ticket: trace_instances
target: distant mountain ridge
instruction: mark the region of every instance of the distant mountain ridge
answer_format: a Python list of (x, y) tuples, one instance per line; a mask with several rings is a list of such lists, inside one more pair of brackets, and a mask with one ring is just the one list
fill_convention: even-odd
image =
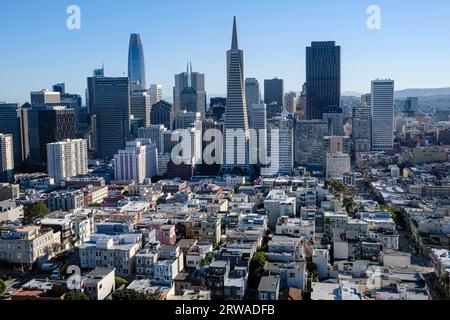
[[(443, 88), (412, 88), (401, 90), (395, 92), (395, 98), (400, 99), (410, 97), (421, 97), (421, 98), (425, 97), (442, 96), (446, 96), (450, 95), (450, 87)], [(357, 92), (353, 91), (347, 91), (342, 93), (342, 96), (355, 97), (361, 97), (364, 93)]]
[(398, 91), (395, 94), (396, 98), (418, 97), (422, 97), (441, 96), (445, 96), (450, 95), (450, 87), (445, 87), (447, 88), (432, 88), (424, 89), (420, 88), (414, 89), (406, 89)]

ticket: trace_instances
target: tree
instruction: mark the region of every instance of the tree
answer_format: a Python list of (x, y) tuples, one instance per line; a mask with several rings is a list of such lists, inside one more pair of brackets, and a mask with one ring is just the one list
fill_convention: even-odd
[(128, 285), (128, 281), (124, 279), (119, 277), (115, 277), (115, 282), (116, 288), (118, 288), (122, 286), (122, 285), (126, 286)]
[(27, 225), (31, 223), (35, 220), (39, 218), (42, 218), (51, 213), (51, 211), (44, 202), (38, 202), (30, 206), (27, 206), (24, 211), (24, 221)]
[(6, 286), (5, 282), (1, 279), (0, 280), (0, 295), (2, 295), (6, 290)]
[(317, 266), (316, 264), (312, 262), (308, 262), (306, 268), (308, 272), (308, 273), (312, 273), (316, 271), (317, 270)]
[(357, 204), (356, 203), (351, 197), (345, 197), (343, 201), (343, 204), (348, 214), (354, 214), (355, 209), (356, 209)]
[(205, 266), (210, 264), (214, 259), (215, 255), (213, 252), (208, 252), (202, 260), (200, 264), (202, 265), (200, 266)]
[(113, 293), (113, 300), (124, 300), (128, 301), (145, 300), (155, 300), (156, 296), (150, 294), (139, 292), (135, 290), (129, 289), (122, 289), (124, 290), (119, 290)]
[(84, 293), (80, 291), (70, 291), (65, 295), (64, 300), (75, 301), (85, 301), (90, 300), (88, 296)]
[(264, 252), (260, 251), (255, 254), (250, 263), (249, 280), (249, 287), (252, 289), (256, 289), (259, 284), (260, 280), (263, 275), (264, 267), (267, 260), (267, 254)]

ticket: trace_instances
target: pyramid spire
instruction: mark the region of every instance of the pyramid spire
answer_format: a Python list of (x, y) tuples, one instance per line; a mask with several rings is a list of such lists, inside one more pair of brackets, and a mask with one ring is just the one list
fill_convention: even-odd
[(233, 50), (237, 50), (238, 48), (238, 44), (237, 29), (236, 20), (236, 16), (234, 16), (233, 23), (233, 29), (232, 44), (231, 49)]

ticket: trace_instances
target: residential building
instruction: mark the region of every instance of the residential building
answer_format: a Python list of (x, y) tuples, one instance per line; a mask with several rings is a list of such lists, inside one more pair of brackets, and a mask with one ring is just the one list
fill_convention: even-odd
[(31, 265), (38, 260), (44, 261), (51, 258), (60, 251), (60, 233), (54, 233), (53, 230), (45, 231), (39, 226), (26, 226), (20, 227), (8, 228), (1, 231), (0, 238), (0, 260), (13, 264)]
[(104, 300), (113, 294), (116, 288), (115, 285), (115, 269), (97, 267), (87, 274), (83, 281), (83, 290), (86, 295), (88, 295), (91, 300)]
[(83, 139), (79, 139), (71, 140), (69, 139), (61, 141), (47, 144), (47, 166), (49, 177), (54, 179), (57, 184), (61, 183), (65, 179), (71, 178), (80, 175), (85, 175), (88, 171), (88, 152), (87, 141)]
[(279, 299), (280, 284), (280, 280), (279, 277), (275, 276), (263, 276), (259, 284), (258, 289), (258, 300), (263, 301), (275, 301)]

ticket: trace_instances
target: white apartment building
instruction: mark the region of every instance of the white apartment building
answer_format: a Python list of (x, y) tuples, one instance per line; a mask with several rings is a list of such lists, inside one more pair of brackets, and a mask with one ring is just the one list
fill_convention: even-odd
[(284, 216), (294, 217), (296, 214), (296, 197), (289, 197), (284, 190), (273, 189), (268, 195), (264, 201), (264, 204), (268, 218), (268, 224), (271, 229), (275, 229), (277, 222), (279, 217)]
[(12, 182), (14, 178), (14, 161), (13, 144), (13, 140), (12, 135), (8, 134), (0, 134), (0, 182)]
[(90, 240), (79, 247), (80, 261), (80, 268), (93, 268), (97, 267), (110, 268), (115, 268), (119, 275), (128, 276), (135, 272), (135, 266), (136, 254), (142, 247), (142, 234), (123, 234), (115, 236), (109, 236), (101, 234), (92, 234)]
[(47, 144), (47, 164), (49, 177), (54, 178), (55, 182), (59, 184), (64, 179), (88, 173), (88, 160), (87, 140), (81, 139), (69, 139), (58, 142)]
[(372, 129), (372, 150), (377, 151), (381, 151), (393, 149), (394, 135), (394, 80), (373, 80), (371, 86), (371, 95)]
[(142, 184), (146, 178), (150, 178), (157, 175), (158, 171), (157, 149), (155, 144), (152, 143), (150, 139), (138, 139), (134, 141), (127, 142), (125, 149), (119, 151), (114, 157), (114, 164), (115, 180), (131, 180)]
[(115, 291), (115, 269), (107, 268), (96, 268), (87, 274), (83, 282), (84, 284), (84, 293), (88, 295), (91, 300), (105, 300), (109, 296)]

